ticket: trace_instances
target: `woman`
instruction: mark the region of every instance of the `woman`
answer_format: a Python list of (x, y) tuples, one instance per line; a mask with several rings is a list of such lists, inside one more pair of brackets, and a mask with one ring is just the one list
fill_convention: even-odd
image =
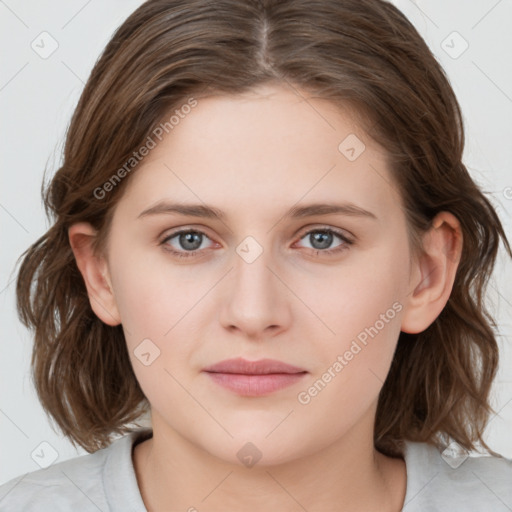
[[(512, 251), (495, 210), (470, 177), (462, 161), (464, 134), (459, 105), (444, 73), (417, 31), (395, 7), (385, 1), (147, 1), (116, 31), (89, 78), (69, 127), (62, 165), (47, 190), (46, 203), (55, 223), (25, 254), (18, 276), (18, 305), (21, 319), (35, 330), (33, 368), (38, 396), (65, 436), (91, 453), (9, 481), (1, 487), (0, 510), (70, 509), (91, 510), (286, 510), (506, 510), (512, 508), (512, 463), (490, 450), (481, 436), (490, 415), (489, 394), (499, 354), (490, 317), (482, 301), (501, 239), (511, 257)], [(494, 457), (466, 458), (481, 443)], [(144, 412), (150, 413), (150, 426), (140, 427)]]

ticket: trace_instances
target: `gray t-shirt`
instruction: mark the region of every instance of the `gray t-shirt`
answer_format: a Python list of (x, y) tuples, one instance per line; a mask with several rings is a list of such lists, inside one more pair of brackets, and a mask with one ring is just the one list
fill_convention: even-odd
[[(91, 454), (82, 455), (15, 478), (0, 486), (0, 512), (70, 512), (147, 512), (138, 487), (132, 460), (133, 445), (151, 436), (151, 429), (141, 428), (116, 440), (108, 447)], [(465, 511), (476, 512), (512, 512), (512, 460), (492, 457), (470, 457), (466, 458), (448, 457), (449, 451), (442, 454), (434, 447), (425, 443), (406, 442), (404, 455), (407, 471), (407, 486), (403, 512)], [(201, 510), (201, 505), (197, 504), (197, 510)]]

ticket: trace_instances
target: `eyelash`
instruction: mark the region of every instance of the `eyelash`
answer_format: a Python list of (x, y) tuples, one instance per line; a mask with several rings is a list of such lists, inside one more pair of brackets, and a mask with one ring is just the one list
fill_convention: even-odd
[[(340, 238), (345, 243), (334, 249), (321, 250), (317, 249), (309, 249), (315, 252), (315, 256), (317, 256), (321, 253), (328, 256), (334, 255), (342, 252), (355, 243), (342, 233), (337, 230), (330, 228), (316, 228), (302, 234), (299, 239), (300, 240), (313, 233), (317, 233), (318, 232), (332, 234)], [(200, 230), (196, 229), (187, 229), (174, 232), (164, 238), (160, 243), (166, 251), (177, 257), (182, 258), (198, 257), (199, 248), (194, 251), (178, 251), (165, 247), (166, 243), (177, 236), (182, 234), (193, 233), (200, 234), (209, 239), (208, 235)]]

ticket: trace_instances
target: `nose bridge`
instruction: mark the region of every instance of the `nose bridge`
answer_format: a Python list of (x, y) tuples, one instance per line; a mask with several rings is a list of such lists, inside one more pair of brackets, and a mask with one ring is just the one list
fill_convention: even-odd
[(236, 286), (237, 290), (246, 290), (251, 292), (256, 295), (269, 293), (268, 287), (272, 287), (271, 278), (272, 274), (268, 268), (273, 266), (272, 261), (272, 250), (268, 245), (264, 248), (254, 237), (250, 236), (245, 239), (237, 246), (234, 264)]
[(269, 247), (265, 247), (254, 236), (247, 236), (235, 249), (235, 253), (233, 257), (233, 270), (230, 274), (229, 292), (223, 306), (222, 321), (225, 327), (231, 328), (236, 327), (252, 336), (256, 336), (269, 327), (283, 326), (288, 320), (285, 291), (283, 285), (274, 274), (276, 265), (272, 258), (273, 250)]

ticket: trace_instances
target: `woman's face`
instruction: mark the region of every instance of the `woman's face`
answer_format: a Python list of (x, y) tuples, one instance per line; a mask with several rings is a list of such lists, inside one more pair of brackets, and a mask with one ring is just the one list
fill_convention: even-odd
[[(153, 429), (172, 429), (185, 439), (221, 459), (237, 463), (245, 453), (262, 454), (262, 463), (275, 464), (317, 452), (344, 438), (372, 439), (376, 401), (392, 360), (410, 287), (410, 256), (405, 217), (385, 159), (385, 153), (358, 128), (351, 116), (327, 101), (303, 97), (288, 89), (267, 86), (241, 96), (202, 98), (147, 155), (133, 175), (115, 211), (108, 246), (108, 261), (112, 287), (136, 377), (152, 407)], [(300, 375), (267, 377), (231, 376), (204, 372), (207, 367), (231, 358), (278, 360), (304, 371)], [(196, 206), (194, 216), (172, 211), (171, 205)], [(329, 208), (310, 205), (338, 206), (340, 211), (328, 213)], [(229, 380), (233, 388), (220, 385)]]

